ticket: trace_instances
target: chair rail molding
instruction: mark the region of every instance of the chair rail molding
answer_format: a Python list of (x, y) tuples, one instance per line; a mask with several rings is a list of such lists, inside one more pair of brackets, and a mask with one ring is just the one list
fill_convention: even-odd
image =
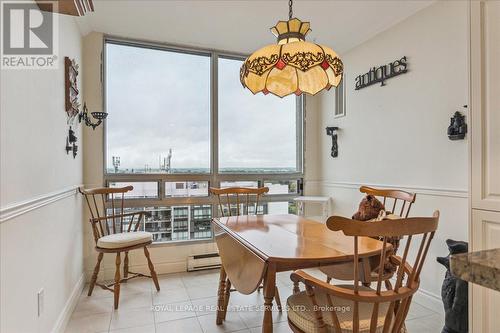
[(360, 186), (368, 186), (377, 188), (398, 189), (423, 195), (448, 197), (465, 198), (469, 198), (469, 193), (467, 189), (454, 189), (435, 187), (414, 186), (404, 185), (391, 185), (387, 184), (365, 183), (352, 182), (330, 181), (323, 181), (315, 180), (313, 181), (309, 181), (309, 185), (314, 185), (322, 187), (338, 188), (359, 189)]
[(0, 208), (0, 223), (3, 223), (9, 220), (29, 212), (58, 201), (63, 199), (77, 194), (77, 189), (82, 185), (73, 185), (51, 192), (47, 193), (22, 201), (11, 204), (5, 206)]

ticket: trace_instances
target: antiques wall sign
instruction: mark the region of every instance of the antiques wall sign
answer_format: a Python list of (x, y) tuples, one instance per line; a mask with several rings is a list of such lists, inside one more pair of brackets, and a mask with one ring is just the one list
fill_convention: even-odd
[(385, 84), (385, 80), (402, 74), (407, 73), (407, 60), (406, 55), (400, 59), (395, 61), (388, 64), (377, 67), (373, 67), (366, 73), (362, 75), (357, 76), (355, 80), (355, 90), (358, 90), (380, 82), (383, 87)]

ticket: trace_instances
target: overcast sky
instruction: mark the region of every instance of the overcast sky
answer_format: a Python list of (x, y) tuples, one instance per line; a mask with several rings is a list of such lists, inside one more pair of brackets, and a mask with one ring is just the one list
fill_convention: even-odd
[[(144, 168), (145, 164), (154, 169), (159, 166), (159, 156), (166, 156), (170, 147), (173, 151), (172, 168), (209, 168), (210, 144), (209, 110), (210, 106), (210, 58), (201, 56), (119, 45), (108, 44), (106, 52), (107, 61), (106, 74), (107, 110), (109, 114), (107, 121), (108, 168), (112, 168), (112, 156), (121, 156), (121, 168)], [(219, 144), (220, 168), (295, 167), (296, 156), (295, 135), (295, 96), (282, 99), (269, 95), (254, 95), (239, 83), (240, 60), (219, 59)]]

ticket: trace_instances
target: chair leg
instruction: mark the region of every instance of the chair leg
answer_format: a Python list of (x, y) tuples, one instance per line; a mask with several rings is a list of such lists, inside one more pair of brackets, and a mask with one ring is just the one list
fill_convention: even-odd
[(102, 260), (103, 256), (103, 252), (99, 252), (96, 265), (94, 269), (93, 275), (92, 275), (88, 291), (88, 296), (91, 296), (96, 282), (100, 268), (100, 264)]
[(278, 287), (275, 287), (275, 299), (279, 312), (282, 312), (282, 306), (280, 298), (279, 293)]
[(160, 291), (160, 288), (156, 272), (155, 272), (153, 263), (151, 261), (149, 252), (146, 246), (144, 248), (144, 253), (147, 259), (148, 263), (149, 270), (157, 291)]
[(296, 294), (300, 292), (299, 283), (294, 281), (293, 284), (293, 294)]
[[(125, 254), (124, 262), (123, 273), (123, 277), (126, 279), (128, 276), (129, 262), (128, 251), (126, 251)], [(126, 280), (122, 282), (126, 283), (128, 281)]]
[(223, 320), (226, 320), (226, 316), (229, 302), (230, 297), (231, 283), (229, 279), (226, 279), (225, 291), (224, 300), (224, 306), (222, 314), (223, 316)]
[(120, 292), (120, 265), (121, 263), (120, 252), (117, 252), (116, 256), (116, 260), (115, 265), (116, 263), (115, 277), (115, 281), (113, 291), (114, 289), (114, 309), (118, 309), (119, 300)]

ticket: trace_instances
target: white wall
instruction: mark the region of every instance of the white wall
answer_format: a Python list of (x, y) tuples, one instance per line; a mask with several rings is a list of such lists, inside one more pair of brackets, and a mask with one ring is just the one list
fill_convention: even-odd
[[(440, 309), (440, 289), (444, 274), (444, 268), (435, 262), (435, 256), (448, 254), (444, 241), (448, 238), (467, 240), (468, 202), (467, 139), (462, 141), (450, 141), (446, 134), (449, 119), (456, 110), (464, 111), (462, 106), (468, 104), (467, 47), (467, 2), (463, 1), (438, 2), (403, 21), (345, 54), (341, 55), (345, 65), (347, 90), (346, 103), (347, 108), (345, 117), (334, 119), (334, 91), (320, 94), (318, 101), (321, 117), (318, 132), (320, 139), (320, 167), (321, 181), (317, 183), (323, 193), (333, 198), (333, 214), (351, 216), (355, 211), (362, 196), (358, 189), (361, 184), (388, 187), (404, 188), (417, 193), (417, 200), (411, 211), (413, 216), (430, 216), (435, 209), (441, 210), (440, 226), (432, 246), (423, 272), (421, 289), (435, 308)], [(355, 77), (368, 71), (370, 67), (383, 65), (398, 59), (407, 55), (409, 72), (386, 81), (386, 86), (375, 85), (356, 91), (354, 87)], [(338, 139), (339, 149), (339, 158), (330, 158), (331, 138), (323, 133), (326, 126), (340, 126)]]
[[(0, 200), (0, 332), (10, 333), (47, 332), (56, 331), (61, 328), (71, 312), (71, 307), (83, 284), (82, 237), (82, 202), (75, 189), (82, 181), (82, 159), (80, 154), (75, 159), (64, 150), (68, 127), (66, 123), (67, 118), (64, 109), (64, 56), (75, 58), (81, 65), (81, 36), (74, 19), (62, 14), (59, 18), (59, 68), (55, 70), (1, 70), (1, 97), (0, 130), (1, 140), (0, 177), (1, 181)], [(37, 317), (37, 291), (44, 289), (44, 309), (41, 317)], [(79, 139), (78, 144), (82, 149), (80, 125), (75, 123), (76, 133)]]

